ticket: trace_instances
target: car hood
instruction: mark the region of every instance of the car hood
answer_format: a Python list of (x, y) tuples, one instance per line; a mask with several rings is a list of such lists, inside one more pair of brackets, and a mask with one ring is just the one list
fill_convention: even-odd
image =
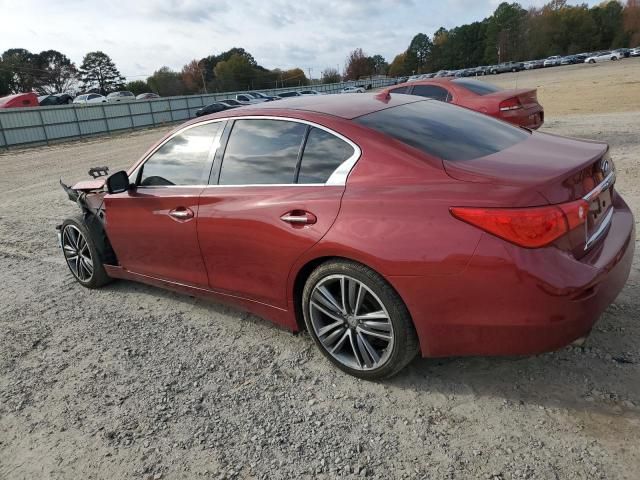
[(103, 189), (107, 176), (91, 180), (86, 180), (78, 182), (71, 187), (73, 190), (86, 191), (84, 192), (90, 191), (94, 191)]

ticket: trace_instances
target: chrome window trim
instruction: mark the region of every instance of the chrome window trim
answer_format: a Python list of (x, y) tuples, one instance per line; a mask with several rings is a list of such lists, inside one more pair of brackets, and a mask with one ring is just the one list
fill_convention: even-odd
[[(163, 146), (177, 136), (190, 129), (208, 124), (222, 122), (228, 120), (225, 118), (223, 119), (213, 119), (188, 125), (175, 132), (158, 145), (152, 151), (148, 153), (129, 176), (130, 182), (133, 177), (133, 183), (137, 183), (137, 180), (140, 170), (149, 159)], [(217, 151), (220, 146), (220, 141), (223, 134), (224, 128), (221, 128), (214, 139), (209, 154), (209, 158), (212, 162)], [(136, 185), (136, 188), (140, 189), (153, 188), (180, 188), (178, 187), (194, 188), (207, 185), (184, 185), (142, 186)]]
[[(267, 115), (245, 115), (247, 116), (228, 117), (209, 120), (189, 125), (175, 132), (145, 157), (136, 168), (129, 177), (136, 179), (139, 171), (142, 167), (153, 154), (166, 143), (176, 136), (191, 128), (206, 124), (224, 121), (247, 120), (275, 120), (296, 122), (323, 130), (345, 142), (353, 148), (354, 153), (336, 168), (325, 183), (318, 183), (261, 184), (213, 185), (204, 185), (205, 188), (214, 187), (273, 187), (296, 186), (306, 187), (313, 186), (345, 186), (347, 178), (353, 168), (362, 155), (361, 149), (357, 144), (341, 134), (329, 128), (311, 121), (291, 117)], [(166, 188), (187, 187), (192, 188), (201, 186), (199, 185), (176, 186), (169, 185), (165, 186), (142, 187), (138, 186), (137, 188)], [(219, 143), (223, 133), (222, 129), (215, 140), (218, 144), (213, 152), (214, 157), (217, 150), (220, 146)]]

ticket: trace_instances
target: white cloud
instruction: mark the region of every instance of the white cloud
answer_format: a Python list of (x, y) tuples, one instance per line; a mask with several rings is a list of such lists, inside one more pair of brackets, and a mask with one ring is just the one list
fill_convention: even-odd
[[(449, 0), (445, 2), (433, 0), (252, 0), (116, 0), (109, 2), (78, 0), (28, 0), (18, 1), (0, 0), (4, 29), (0, 37), (0, 52), (10, 48), (23, 47), (35, 52), (51, 49), (62, 51), (79, 65), (87, 51), (101, 50), (111, 56), (122, 73), (131, 78), (143, 78), (164, 65), (178, 70), (191, 59), (219, 53), (232, 47), (243, 47), (253, 55), (260, 64), (268, 68), (284, 68), (301, 67), (317, 76), (326, 67), (343, 67), (345, 59), (350, 50), (361, 46), (369, 55), (381, 54), (389, 61), (407, 47), (414, 34), (421, 32), (431, 35), (441, 26), (448, 28), (482, 19), (490, 15), (501, 0)], [(544, 0), (522, 1), (524, 8), (543, 5)]]

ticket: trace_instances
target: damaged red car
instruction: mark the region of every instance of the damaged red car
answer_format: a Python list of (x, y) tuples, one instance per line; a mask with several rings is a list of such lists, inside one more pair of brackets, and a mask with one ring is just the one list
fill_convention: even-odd
[(544, 110), (537, 97), (537, 89), (503, 89), (489, 83), (469, 78), (455, 78), (445, 77), (417, 81), (398, 85), (387, 89), (385, 93), (404, 94), (414, 95), (454, 104), (492, 116), (516, 125), (532, 129), (539, 129), (544, 124)]
[(83, 213), (65, 220), (59, 228), (60, 243), (71, 273), (84, 287), (97, 288), (114, 279), (128, 279), (232, 304), (296, 331), (306, 329), (323, 354), (342, 370), (365, 379), (388, 377), (399, 371), (415, 357), (534, 354), (557, 349), (587, 336), (598, 318), (624, 286), (631, 268), (635, 239), (633, 214), (615, 188), (616, 172), (606, 144), (532, 132), (450, 104), (407, 95), (367, 95), (303, 97), (249, 106), (202, 117), (180, 126), (147, 151), (130, 169), (108, 175), (105, 167), (90, 170), (95, 179), (64, 188)]

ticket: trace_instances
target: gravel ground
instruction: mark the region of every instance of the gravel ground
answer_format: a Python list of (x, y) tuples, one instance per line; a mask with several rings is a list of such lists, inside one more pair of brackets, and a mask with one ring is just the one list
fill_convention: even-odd
[[(626, 289), (604, 315), (584, 349), (570, 348), (554, 353), (524, 358), (484, 358), (418, 359), (396, 378), (380, 383), (363, 382), (332, 369), (305, 334), (295, 336), (257, 318), (223, 306), (129, 282), (118, 282), (98, 291), (86, 291), (73, 281), (56, 246), (54, 226), (65, 216), (77, 212), (57, 184), (59, 176), (69, 181), (84, 178), (89, 166), (108, 164), (113, 169), (131, 164), (162, 132), (154, 131), (0, 155), (0, 441), (0, 478), (9, 479), (333, 478), (518, 479), (637, 479), (640, 471), (640, 245)], [(640, 113), (551, 117), (544, 128), (552, 132), (609, 141), (619, 173), (618, 189), (640, 215)]]

